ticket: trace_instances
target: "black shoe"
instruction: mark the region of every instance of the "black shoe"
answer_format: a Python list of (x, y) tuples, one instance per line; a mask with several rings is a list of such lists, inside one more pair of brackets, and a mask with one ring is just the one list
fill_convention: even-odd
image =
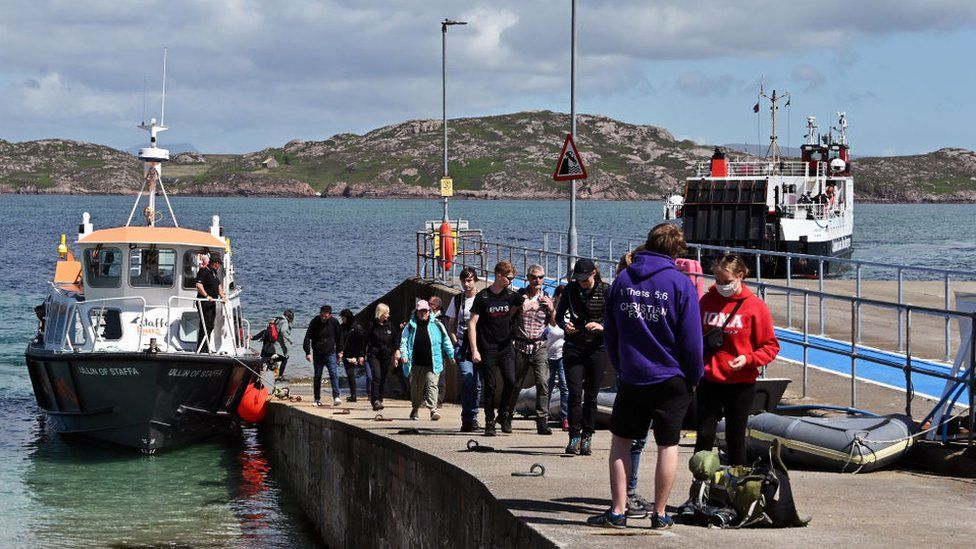
[(512, 421), (511, 417), (505, 417), (500, 419), (499, 423), (500, 423), (501, 430), (503, 433), (510, 434), (512, 433)]
[(482, 429), (482, 427), (480, 423), (476, 420), (475, 419), (472, 423), (472, 427), (474, 431), (478, 431)]
[(611, 509), (609, 509), (601, 514), (587, 519), (586, 524), (590, 526), (620, 529), (626, 528), (627, 518), (626, 514), (618, 515), (614, 514)]
[(580, 450), (580, 444), (581, 440), (579, 436), (573, 436), (571, 435), (567, 446), (565, 450), (565, 454), (578, 455)]
[(651, 528), (654, 529), (661, 529), (659, 530), (669, 529), (675, 524), (672, 518), (666, 514), (660, 515), (655, 512), (651, 517)]
[(584, 434), (581, 439), (579, 449), (579, 455), (588, 456), (592, 454), (592, 434)]
[(539, 435), (552, 435), (553, 433), (552, 429), (548, 426), (546, 420), (539, 420), (537, 424), (537, 431)]
[(475, 430), (472, 422), (463, 421), (461, 427), (460, 432), (467, 433), (472, 432)]
[(357, 402), (357, 397), (355, 396), (351, 396), (348, 398), (348, 402), (353, 403)]
[(382, 410), (382, 405), (377, 401), (373, 401), (375, 402), (372, 402), (372, 409), (375, 411), (379, 411), (381, 408)]
[(492, 436), (490, 437), (496, 436), (496, 431), (495, 427), (494, 422), (489, 422), (485, 427), (484, 436)]
[(649, 513), (647, 502), (644, 498), (637, 494), (628, 494), (627, 499), (627, 503), (626, 516), (629, 518), (644, 518), (648, 517)]

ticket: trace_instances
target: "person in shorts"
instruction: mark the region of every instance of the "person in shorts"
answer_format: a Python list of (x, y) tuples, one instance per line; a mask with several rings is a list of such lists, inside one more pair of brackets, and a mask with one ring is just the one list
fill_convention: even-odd
[(604, 335), (609, 355), (618, 375), (618, 391), (611, 417), (610, 477), (612, 500), (611, 508), (587, 521), (589, 525), (619, 528), (627, 526), (627, 485), (632, 466), (631, 453), (633, 440), (644, 437), (653, 422), (653, 432), (658, 451), (655, 479), (655, 497), (651, 528), (671, 528), (673, 521), (666, 513), (666, 506), (677, 470), (680, 429), (695, 387), (704, 374), (702, 333), (697, 291), (690, 279), (676, 268), (674, 259), (685, 251), (685, 241), (680, 228), (670, 224), (661, 224), (650, 230), (644, 251), (633, 253), (633, 262), (616, 277), (609, 291), (604, 322)]

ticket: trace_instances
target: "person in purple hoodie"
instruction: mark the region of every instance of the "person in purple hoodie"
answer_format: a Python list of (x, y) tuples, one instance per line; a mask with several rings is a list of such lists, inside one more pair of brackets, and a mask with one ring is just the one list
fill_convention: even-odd
[(604, 323), (604, 335), (610, 359), (617, 372), (618, 391), (611, 417), (612, 438), (609, 461), (612, 501), (611, 508), (587, 521), (589, 525), (616, 528), (626, 527), (627, 485), (632, 466), (631, 451), (633, 440), (644, 437), (653, 423), (653, 432), (658, 451), (655, 479), (654, 511), (651, 516), (652, 528), (665, 529), (673, 526), (673, 521), (666, 513), (666, 504), (676, 475), (680, 429), (695, 387), (704, 374), (701, 325), (697, 291), (689, 278), (677, 270), (674, 259), (685, 252), (686, 246), (681, 229), (672, 224), (660, 224), (649, 232), (644, 251), (634, 252), (632, 263), (615, 278), (608, 295)]

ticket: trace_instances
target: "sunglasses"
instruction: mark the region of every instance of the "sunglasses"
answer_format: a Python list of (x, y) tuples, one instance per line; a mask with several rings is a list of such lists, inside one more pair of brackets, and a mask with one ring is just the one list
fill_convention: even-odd
[(544, 279), (544, 275), (530, 275), (532, 274), (528, 275), (528, 278), (534, 280), (539, 280)]

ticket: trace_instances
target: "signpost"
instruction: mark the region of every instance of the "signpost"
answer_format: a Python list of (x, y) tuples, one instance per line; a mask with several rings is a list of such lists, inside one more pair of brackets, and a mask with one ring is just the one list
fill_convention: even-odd
[(442, 177), (440, 180), (440, 195), (443, 197), (449, 197), (454, 196), (453, 183), (453, 179), (450, 177)]
[(574, 141), (572, 134), (567, 134), (553, 176), (553, 180), (560, 181), (579, 180), (587, 178), (586, 170)]

